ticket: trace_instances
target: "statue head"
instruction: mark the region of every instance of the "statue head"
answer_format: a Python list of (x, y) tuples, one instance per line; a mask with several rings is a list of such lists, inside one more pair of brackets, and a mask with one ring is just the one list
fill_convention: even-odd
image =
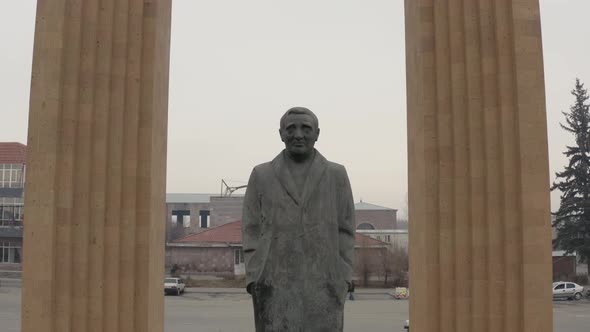
[(313, 155), (314, 147), (315, 143), (318, 139), (320, 131), (318, 120), (315, 114), (308, 109), (303, 107), (293, 107), (286, 112), (282, 117), (280, 121), (280, 127), (279, 132), (282, 140), (285, 144), (286, 151), (292, 158), (303, 160)]

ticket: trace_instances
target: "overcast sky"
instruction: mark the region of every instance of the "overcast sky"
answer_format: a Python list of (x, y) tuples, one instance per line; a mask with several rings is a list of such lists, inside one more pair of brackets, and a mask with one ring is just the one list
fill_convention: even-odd
[[(291, 106), (305, 106), (315, 112), (320, 119), (321, 135), (316, 146), (328, 159), (346, 165), (352, 185), (355, 199), (396, 208), (405, 213), (407, 185), (406, 118), (403, 1), (380, 0), (364, 1), (323, 0), (285, 1), (208, 1), (174, 0), (173, 11), (170, 86), (167, 192), (219, 193), (221, 178), (232, 180), (235, 186), (246, 182), (253, 165), (272, 159), (283, 147), (278, 134), (279, 118)], [(551, 175), (566, 164), (561, 152), (573, 139), (558, 127), (563, 118), (560, 112), (569, 108), (573, 100), (569, 93), (576, 77), (590, 83), (590, 47), (588, 43), (590, 32), (587, 16), (590, 11), (590, 0), (541, 0)], [(0, 141), (26, 141), (29, 89), (36, 0), (11, 1), (10, 9), (0, 13), (0, 38), (3, 42), (0, 65)], [(559, 195), (552, 194), (552, 209), (558, 208)]]

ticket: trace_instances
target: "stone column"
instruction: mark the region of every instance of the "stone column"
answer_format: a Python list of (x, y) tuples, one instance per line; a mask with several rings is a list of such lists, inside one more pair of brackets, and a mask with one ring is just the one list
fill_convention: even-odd
[(38, 0), (31, 88), (25, 210), (22, 321), (22, 332), (104, 331), (139, 332), (162, 332), (163, 325), (164, 230), (168, 77), (171, 0)]
[(410, 242), (410, 324), (413, 331), (489, 332), (502, 331), (553, 331), (551, 295), (552, 267), (546, 119), (539, 5), (537, 0), (406, 0), (406, 27), (408, 126)]

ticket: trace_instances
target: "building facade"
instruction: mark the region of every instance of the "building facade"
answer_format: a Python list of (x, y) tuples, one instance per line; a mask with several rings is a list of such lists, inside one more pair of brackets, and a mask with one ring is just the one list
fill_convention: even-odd
[[(174, 267), (177, 272), (186, 276), (195, 275), (238, 276), (244, 273), (241, 237), (241, 224), (243, 201), (243, 196), (223, 196), (208, 194), (167, 194), (166, 251), (166, 268), (168, 272)], [(356, 234), (355, 256), (358, 264), (355, 264), (355, 279), (366, 281), (368, 277), (371, 281), (387, 279), (390, 275), (389, 266), (398, 263), (391, 261), (391, 251), (396, 248), (408, 249), (408, 229), (397, 229), (397, 210), (360, 201), (355, 204)]]
[[(559, 280), (563, 281), (568, 280), (573, 280), (571, 276), (580, 275), (585, 275), (590, 276), (590, 271), (589, 264), (582, 259), (582, 256), (577, 253), (571, 253), (565, 254), (565, 251), (558, 247), (553, 249), (553, 271), (554, 281)], [(557, 237), (558, 231), (556, 227), (552, 226), (552, 241), (555, 241)], [(553, 226), (555, 220), (555, 216), (551, 215), (551, 222)], [(569, 279), (563, 277), (567, 275)], [(573, 267), (573, 273), (571, 270)]]
[(407, 250), (408, 246), (408, 231), (407, 227), (399, 227), (397, 217), (397, 210), (365, 202), (361, 201), (355, 204), (355, 214), (357, 233), (365, 235), (377, 240), (390, 244), (392, 249), (397, 247)]
[(166, 195), (167, 218), (166, 223), (166, 241), (170, 242), (183, 237), (240, 220), (242, 215), (243, 196), (223, 196), (211, 194), (177, 193), (170, 193)]
[[(167, 212), (166, 223), (166, 239), (168, 243), (177, 239), (242, 219), (243, 195), (227, 196), (222, 196), (214, 194), (184, 193), (168, 193), (166, 199)], [(407, 248), (408, 228), (398, 229), (397, 210), (361, 201), (355, 204), (355, 215), (357, 232), (367, 235), (375, 239)]]
[(198, 233), (192, 234), (175, 240), (166, 244), (166, 267), (167, 271), (175, 270), (184, 276), (199, 275), (232, 276), (245, 275), (244, 258), (241, 241), (241, 221), (235, 221), (218, 226), (209, 228)]
[(577, 271), (577, 259), (576, 254), (568, 254), (564, 251), (557, 250), (552, 252), (553, 270), (553, 281), (567, 281), (572, 280), (576, 277)]
[(24, 202), (24, 188), (26, 169), (26, 146), (22, 144), (12, 142), (4, 143), (0, 143), (0, 270), (12, 270), (21, 271), (23, 222), (24, 218), (23, 212)]
[(397, 210), (365, 202), (361, 201), (355, 204), (355, 216), (356, 226), (358, 230), (376, 230), (397, 229)]
[[(228, 276), (240, 276), (245, 274), (244, 257), (242, 247), (241, 221), (228, 223), (177, 239), (166, 244), (166, 270), (170, 271), (174, 268), (175, 272), (184, 276), (201, 275)], [(355, 279), (360, 280), (367, 277), (373, 280), (382, 280), (387, 273), (388, 255), (390, 244), (383, 242), (362, 234), (356, 233), (355, 238), (355, 264), (354, 269)]]
[(377, 240), (382, 241), (391, 245), (391, 248), (401, 248), (407, 251), (408, 247), (408, 229), (396, 229), (374, 230), (367, 230), (357, 229), (357, 234), (362, 234), (370, 237)]

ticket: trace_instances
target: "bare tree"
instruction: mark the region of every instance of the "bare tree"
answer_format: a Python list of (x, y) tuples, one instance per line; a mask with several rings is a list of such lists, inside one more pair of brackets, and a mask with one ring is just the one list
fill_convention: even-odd
[(392, 248), (390, 253), (392, 257), (391, 262), (392, 276), (394, 280), (394, 286), (400, 286), (407, 287), (408, 283), (407, 277), (408, 273), (409, 265), (409, 260), (408, 253), (405, 248), (404, 248), (395, 244)]
[(369, 250), (368, 245), (368, 238), (364, 236), (362, 238), (360, 247), (358, 248), (357, 263), (358, 269), (361, 279), (363, 286), (367, 287), (371, 275), (370, 260), (371, 259)]
[(393, 273), (394, 262), (393, 261), (393, 255), (390, 251), (385, 249), (379, 251), (380, 265), (380, 270), (382, 277), (384, 281), (383, 283), (385, 287), (389, 286), (390, 279)]

